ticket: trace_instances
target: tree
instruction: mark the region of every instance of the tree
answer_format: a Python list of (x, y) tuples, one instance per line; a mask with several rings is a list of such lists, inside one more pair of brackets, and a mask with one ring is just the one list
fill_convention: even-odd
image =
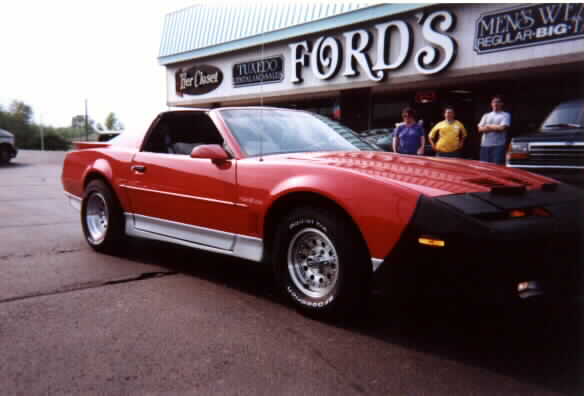
[(105, 122), (105, 126), (107, 130), (120, 130), (124, 129), (124, 125), (121, 122), (113, 112), (110, 112), (107, 116)]
[(28, 105), (21, 101), (15, 100), (10, 104), (9, 110), (16, 119), (28, 124), (32, 121), (33, 116), (33, 112), (32, 107)]
[[(74, 128), (85, 129), (85, 115), (77, 115), (73, 117), (72, 118), (71, 127)], [(91, 134), (91, 132), (95, 132), (96, 128), (96, 122), (89, 117), (88, 118), (88, 130)]]

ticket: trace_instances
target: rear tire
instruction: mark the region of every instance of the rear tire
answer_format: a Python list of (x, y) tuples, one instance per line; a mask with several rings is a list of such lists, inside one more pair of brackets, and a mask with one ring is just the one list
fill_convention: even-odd
[(81, 214), (81, 222), (86, 241), (95, 251), (114, 253), (120, 245), (120, 241), (124, 238), (124, 228), (125, 224), (122, 210), (116, 196), (109, 186), (104, 182), (100, 180), (93, 180), (87, 185), (82, 203)]
[(298, 310), (311, 317), (322, 320), (334, 320), (355, 318), (357, 312), (366, 308), (368, 296), (370, 292), (371, 263), (367, 249), (358, 233), (350, 222), (332, 210), (321, 208), (305, 208), (296, 209), (282, 219), (276, 231), (273, 253), (273, 262), (275, 274), (280, 289), (286, 297)]
[(4, 147), (0, 147), (0, 164), (7, 164), (9, 163), (11, 159), (11, 155), (10, 151), (6, 148)]

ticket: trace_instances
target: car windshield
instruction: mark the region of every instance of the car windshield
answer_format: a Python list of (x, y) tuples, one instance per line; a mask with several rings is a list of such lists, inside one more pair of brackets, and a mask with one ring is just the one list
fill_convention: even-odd
[(355, 132), (325, 117), (306, 112), (280, 109), (230, 109), (222, 110), (221, 114), (237, 140), (248, 156), (298, 152), (334, 151), (377, 150), (374, 146), (360, 139)]
[(584, 120), (584, 101), (576, 101), (564, 103), (558, 106), (551, 112), (542, 125), (542, 130), (548, 132), (552, 132), (559, 129), (572, 128), (582, 128)]

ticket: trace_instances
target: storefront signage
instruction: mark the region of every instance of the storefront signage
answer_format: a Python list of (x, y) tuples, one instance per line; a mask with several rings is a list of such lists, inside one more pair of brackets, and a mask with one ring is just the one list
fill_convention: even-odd
[(182, 97), (184, 94), (195, 95), (205, 94), (214, 90), (221, 84), (223, 77), (221, 70), (211, 65), (197, 65), (185, 70), (179, 68), (175, 74), (176, 94)]
[(233, 67), (233, 83), (234, 87), (240, 87), (260, 84), (281, 82), (284, 78), (284, 61), (282, 56), (277, 56), (248, 62), (235, 64)]
[(419, 91), (421, 92), (416, 92), (415, 97), (416, 104), (417, 103), (431, 103), (437, 100), (437, 95), (436, 91)]
[(576, 4), (563, 3), (561, 4), (540, 4), (510, 8), (505, 10), (483, 14), (476, 23), (474, 50), (479, 54), (573, 39), (584, 37), (584, 3)]
[[(291, 55), (291, 82), (298, 84), (303, 82), (302, 74), (305, 69), (310, 69), (313, 75), (322, 80), (332, 79), (340, 72), (347, 78), (357, 77), (361, 71), (371, 80), (379, 82), (383, 80), (390, 71), (398, 69), (407, 62), (414, 44), (410, 24), (400, 19), (375, 25), (376, 40), (370, 30), (360, 29), (343, 33), (343, 40), (330, 36), (320, 37), (313, 43), (308, 40), (289, 44)], [(422, 25), (422, 36), (427, 44), (418, 50), (414, 58), (415, 66), (420, 73), (429, 75), (445, 70), (455, 58), (457, 45), (454, 39), (446, 33), (451, 32), (455, 26), (455, 16), (449, 11), (436, 11), (418, 18), (418, 23)], [(395, 50), (389, 46), (390, 37), (393, 33), (398, 35), (400, 45), (397, 54), (390, 53)], [(376, 46), (376, 57), (374, 65), (368, 51), (372, 46)]]

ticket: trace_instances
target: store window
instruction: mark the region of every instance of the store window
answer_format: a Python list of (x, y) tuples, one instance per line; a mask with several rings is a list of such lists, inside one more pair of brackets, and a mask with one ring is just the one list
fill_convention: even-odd
[(401, 113), (404, 108), (410, 106), (410, 101), (405, 98), (393, 98), (385, 96), (385, 97), (374, 96), (373, 101), (372, 129), (390, 129), (394, 128), (396, 124), (402, 121)]

